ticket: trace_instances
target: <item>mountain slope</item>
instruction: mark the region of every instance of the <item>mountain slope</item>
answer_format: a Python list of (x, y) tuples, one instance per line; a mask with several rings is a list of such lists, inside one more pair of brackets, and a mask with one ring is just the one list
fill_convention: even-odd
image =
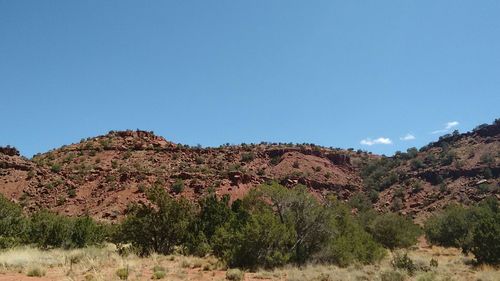
[[(410, 148), (406, 153), (399, 153), (387, 160), (385, 164), (386, 170), (382, 180), (381, 190), (376, 206), (381, 210), (391, 210), (416, 215), (421, 215), (439, 209), (452, 202), (468, 205), (492, 195), (500, 199), (499, 179), (500, 169), (500, 124), (497, 120), (494, 124), (479, 126), (471, 132), (461, 134), (455, 133), (441, 137), (437, 142), (431, 143), (418, 151)], [(373, 174), (368, 175), (364, 175), (365, 184), (371, 182)]]
[(150, 132), (140, 131), (113, 131), (105, 135), (87, 139), (28, 159), (20, 156), (18, 151), (9, 147), (0, 149), (0, 192), (12, 199), (21, 203), (28, 212), (48, 208), (63, 214), (76, 215), (89, 214), (96, 218), (110, 220), (122, 217), (131, 203), (146, 201), (144, 191), (152, 185), (162, 186), (174, 196), (183, 196), (196, 199), (212, 188), (220, 195), (229, 194), (233, 200), (242, 197), (252, 188), (268, 181), (275, 180), (286, 186), (305, 185), (319, 198), (332, 193), (344, 201), (357, 193), (366, 193), (379, 211), (394, 210), (424, 219), (428, 214), (452, 202), (470, 204), (492, 195), (500, 198), (498, 177), (500, 170), (500, 123), (497, 119), (494, 124), (481, 126), (469, 133), (448, 135), (420, 149), (410, 149), (405, 153), (397, 153), (392, 157), (377, 156), (365, 152), (321, 147), (310, 144), (271, 144), (267, 143), (210, 148), (192, 147), (172, 143)]
[[(194, 148), (174, 144), (149, 132), (141, 131), (122, 131), (84, 140), (78, 144), (73, 144), (36, 156), (30, 161), (23, 159), (24, 163), (31, 165), (23, 172), (11, 169), (2, 177), (9, 178), (10, 185), (9, 190), (15, 186), (24, 192), (24, 196), (12, 196), (4, 185), (1, 189), (3, 193), (21, 200), (26, 209), (31, 211), (41, 208), (48, 208), (70, 215), (88, 213), (98, 218), (113, 219), (122, 215), (130, 203), (145, 201), (144, 190), (153, 185), (159, 185), (169, 190), (173, 196), (199, 197), (209, 188), (214, 188), (218, 194), (229, 194), (234, 199), (243, 196), (251, 188), (271, 180), (277, 180), (286, 185), (291, 186), (300, 183), (308, 186), (312, 192), (322, 195), (333, 193), (342, 198), (347, 198), (352, 194), (361, 190), (362, 182), (351, 162), (352, 157), (358, 157), (355, 152), (322, 148), (312, 145), (260, 144), (256, 145), (225, 146), (218, 148)], [(184, 186), (181, 192), (175, 191), (175, 187)], [(30, 170), (31, 178), (26, 175)]]

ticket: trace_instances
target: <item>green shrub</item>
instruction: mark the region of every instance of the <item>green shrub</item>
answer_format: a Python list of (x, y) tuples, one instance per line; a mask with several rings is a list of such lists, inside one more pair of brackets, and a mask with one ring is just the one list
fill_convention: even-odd
[(67, 193), (70, 198), (72, 198), (76, 197), (76, 190), (75, 188), (72, 188), (68, 189)]
[(472, 241), (470, 250), (474, 255), (479, 263), (500, 264), (500, 212), (487, 209), (485, 208), (480, 210), (477, 216), (475, 226), (472, 230)]
[(384, 157), (383, 158), (371, 160), (362, 166), (360, 174), (363, 179), (364, 185), (367, 190), (372, 190), (381, 191), (389, 187), (397, 182), (399, 178), (398, 174), (394, 173), (392, 169), (398, 166), (400, 162), (400, 160), (392, 158)]
[(203, 157), (199, 156), (198, 155), (195, 159), (196, 164), (200, 165), (204, 163), (204, 161)]
[(146, 193), (153, 206), (145, 205), (136, 205), (132, 207), (127, 217), (121, 225), (117, 239), (131, 243), (138, 249), (140, 254), (145, 255), (154, 252), (162, 254), (171, 254), (175, 246), (182, 245), (187, 239), (188, 229), (192, 222), (194, 213), (191, 205), (186, 199), (182, 198), (177, 200), (172, 198), (160, 187), (151, 187)]
[(495, 164), (495, 157), (490, 153), (485, 153), (481, 155), (480, 159), (481, 163), (488, 164), (486, 165), (491, 166)]
[(269, 268), (283, 265), (290, 262), (301, 264), (314, 261), (335, 263), (344, 266), (357, 262), (364, 263), (372, 263), (381, 259), (386, 251), (377, 243), (373, 239), (352, 216), (348, 206), (336, 200), (330, 200), (325, 204), (320, 204), (302, 185), (289, 189), (274, 183), (269, 185), (265, 185), (253, 190), (241, 201), (235, 201), (232, 206), (233, 216), (227, 223), (217, 229), (211, 240), (214, 254), (231, 266), (253, 268), (262, 267)]
[(200, 199), (198, 203), (200, 207), (194, 222), (189, 231), (189, 238), (186, 246), (187, 246), (189, 253), (194, 255), (203, 256), (207, 254), (211, 251), (211, 241), (213, 236), (218, 228), (223, 226), (228, 221), (234, 220), (233, 219), (234, 214), (229, 205), (229, 196), (223, 196), (220, 200), (216, 195), (214, 189), (210, 189), (207, 195)]
[(250, 162), (254, 160), (255, 158), (255, 156), (253, 152), (245, 152), (247, 153), (243, 153), (241, 157), (241, 161), (244, 162)]
[(262, 210), (252, 214), (245, 224), (240, 228), (228, 224), (218, 229), (215, 234), (213, 241), (214, 253), (232, 266), (238, 266), (251, 268), (255, 268), (260, 266), (269, 268), (286, 264), (290, 259), (292, 254), (291, 249), (293, 245), (293, 231), (289, 226), (282, 224), (276, 216), (269, 210)]
[(471, 223), (471, 213), (466, 209), (457, 205), (449, 205), (442, 213), (433, 216), (427, 220), (424, 226), (424, 231), (427, 239), (430, 243), (446, 247), (465, 247), (469, 244)]
[(115, 274), (117, 275), (120, 280), (127, 280), (129, 275), (129, 271), (128, 267), (126, 268), (121, 268), (117, 270), (116, 270)]
[(68, 248), (83, 247), (103, 243), (106, 237), (106, 226), (97, 223), (91, 218), (87, 216), (76, 218), (71, 218), (53, 213), (46, 210), (42, 210), (32, 215), (30, 219), (29, 232), (29, 243), (34, 243), (42, 248), (61, 247)]
[(500, 207), (497, 199), (493, 198), (488, 198), (476, 206), (468, 209), (454, 205), (448, 207), (442, 213), (434, 215), (425, 224), (425, 232), (427, 240), (433, 244), (449, 247), (460, 247), (464, 253), (472, 252), (479, 263), (500, 264)]
[(0, 249), (6, 249), (15, 247), (20, 245), (23, 241), (18, 237), (6, 237), (0, 236)]
[(410, 220), (394, 213), (388, 213), (377, 217), (368, 228), (370, 232), (377, 241), (389, 249), (401, 248), (405, 248), (416, 244), (418, 238), (421, 234), (421, 229)]
[(52, 164), (51, 169), (52, 172), (56, 173), (60, 172), (61, 168), (61, 165), (57, 163), (53, 163), (55, 164)]
[(408, 257), (407, 253), (395, 252), (393, 258), (391, 262), (391, 264), (395, 269), (399, 269), (404, 270), (410, 275), (413, 275), (417, 268), (415, 264), (412, 259)]
[(0, 194), (0, 249), (9, 247), (14, 246), (20, 243), (26, 236), (28, 228), (28, 222), (22, 213), (22, 210), (20, 206), (12, 202)]
[(410, 165), (412, 169), (413, 170), (417, 170), (425, 167), (424, 162), (423, 164), (422, 160), (418, 159), (412, 159), (410, 163)]
[(369, 198), (363, 193), (357, 193), (349, 199), (348, 203), (351, 208), (355, 208), (360, 212), (365, 212), (372, 209), (372, 204)]
[(85, 216), (74, 219), (72, 226), (70, 240), (71, 238), (71, 246), (80, 248), (91, 245), (99, 244), (105, 241), (106, 235), (106, 230), (105, 226), (97, 223), (89, 216)]
[(157, 265), (156, 264), (153, 268), (153, 272), (159, 271), (163, 271), (165, 272), (166, 270), (163, 266)]
[(184, 181), (179, 179), (180, 180), (178, 180), (172, 185), (171, 190), (176, 193), (178, 194), (182, 192), (184, 189)]
[(338, 202), (334, 202), (327, 205), (334, 215), (331, 219), (330, 224), (330, 231), (334, 231), (337, 235), (332, 235), (329, 239), (321, 248), (321, 250), (314, 254), (314, 258), (320, 262), (333, 263), (342, 266), (347, 266), (356, 262), (364, 264), (368, 264), (376, 262), (382, 259), (386, 255), (386, 250), (378, 243), (352, 217), (350, 213), (350, 209), (346, 206)]
[(43, 210), (36, 213), (31, 217), (29, 234), (30, 240), (41, 248), (58, 247), (68, 247), (70, 243), (71, 228), (70, 219), (45, 210)]
[(244, 279), (244, 272), (238, 269), (230, 269), (226, 271), (226, 279), (232, 281), (240, 281)]
[(277, 155), (279, 156), (275, 156), (271, 158), (270, 162), (272, 166), (274, 166), (278, 165), (281, 161), (282, 160), (281, 156)]
[(29, 269), (27, 272), (27, 276), (32, 277), (42, 277), (46, 275), (45, 270), (42, 269), (38, 267), (36, 267)]
[(156, 270), (153, 272), (152, 279), (155, 280), (162, 279), (166, 276), (166, 272), (163, 270)]

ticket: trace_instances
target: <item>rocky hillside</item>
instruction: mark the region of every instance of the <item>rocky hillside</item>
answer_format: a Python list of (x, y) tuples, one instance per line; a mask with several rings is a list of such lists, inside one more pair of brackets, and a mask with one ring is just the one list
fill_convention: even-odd
[(170, 191), (173, 196), (199, 197), (210, 188), (214, 188), (217, 194), (230, 194), (233, 199), (246, 195), (249, 189), (270, 180), (276, 180), (287, 186), (292, 186), (300, 183), (309, 187), (311, 191), (321, 196), (331, 193), (345, 199), (362, 190), (362, 181), (352, 163), (353, 159), (360, 158), (361, 154), (350, 151), (324, 148), (308, 144), (300, 145), (263, 143), (255, 145), (222, 146), (218, 148), (189, 147), (172, 143), (150, 132), (140, 131), (120, 131), (89, 139), (42, 154), (37, 155), (31, 160), (25, 159), (16, 154), (2, 154), (0, 160), (2, 166), (0, 191), (10, 197), (20, 201), (29, 212), (41, 208), (49, 208), (62, 213), (71, 215), (88, 213), (97, 218), (112, 219), (122, 216), (129, 203), (146, 200), (144, 191), (152, 185), (159, 185)]
[(391, 210), (424, 217), (429, 213), (441, 208), (451, 202), (455, 202), (467, 205), (493, 195), (500, 199), (499, 175), (500, 171), (500, 120), (497, 119), (493, 125), (482, 125), (470, 132), (462, 134), (456, 132), (442, 137), (419, 150), (410, 149), (405, 153), (396, 153), (394, 157), (383, 159), (373, 160), (365, 166), (361, 173), (366, 187), (366, 192), (371, 193), (375, 190), (381, 191), (376, 202), (377, 208), (381, 210)]
[(146, 201), (144, 191), (152, 185), (162, 186), (174, 196), (184, 196), (195, 199), (212, 187), (218, 195), (229, 194), (233, 200), (244, 195), (252, 188), (267, 181), (276, 180), (286, 186), (303, 184), (319, 197), (334, 194), (345, 201), (357, 193), (365, 193), (379, 210), (394, 210), (413, 215), (424, 215), (452, 202), (470, 203), (491, 195), (499, 197), (500, 125), (498, 121), (493, 124), (481, 126), (472, 132), (445, 136), (421, 149), (410, 149), (405, 153), (398, 153), (393, 157), (382, 157), (359, 151), (345, 150), (321, 147), (310, 144), (276, 144), (266, 143), (231, 146), (227, 145), (216, 148), (191, 147), (172, 143), (150, 132), (140, 131), (119, 131), (81, 141), (28, 159), (21, 157), (16, 149), (9, 147), (0, 149), (0, 192), (22, 204), (27, 211), (48, 208), (64, 214), (72, 215), (89, 214), (99, 219), (111, 220), (123, 216), (130, 203)]

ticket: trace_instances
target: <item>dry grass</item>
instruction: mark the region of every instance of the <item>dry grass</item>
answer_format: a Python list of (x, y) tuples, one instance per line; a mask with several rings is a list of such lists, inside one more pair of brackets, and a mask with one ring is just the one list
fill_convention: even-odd
[[(89, 248), (74, 250), (63, 250), (59, 249), (44, 251), (32, 248), (18, 248), (0, 252), (0, 281), (7, 280), (84, 280), (88, 281), (111, 280), (118, 280), (116, 273), (118, 269), (128, 269), (128, 280), (150, 280), (154, 277), (160, 280), (210, 280), (219, 281), (226, 280), (226, 269), (225, 265), (213, 257), (202, 258), (189, 256), (171, 255), (167, 256), (154, 254), (147, 258), (142, 258), (134, 255), (122, 256), (118, 255), (113, 244), (100, 248)], [(473, 267), (471, 257), (465, 256), (455, 249), (446, 249), (439, 247), (422, 247), (409, 251), (409, 255), (416, 264), (428, 266), (432, 258), (438, 262), (438, 267), (426, 272), (418, 271), (412, 276), (404, 273), (406, 280), (431, 281), (441, 281), (454, 280), (458, 281), (473, 280), (489, 281), (500, 280), (500, 269), (489, 266)], [(318, 281), (330, 281), (341, 280), (345, 281), (376, 280), (382, 280), (382, 272), (393, 272), (390, 255), (379, 264), (375, 265), (355, 265), (345, 268), (329, 265), (308, 265), (300, 268), (292, 266), (288, 266), (272, 270), (259, 270), (255, 272), (246, 272), (244, 280)], [(40, 275), (43, 277), (27, 277), (28, 274), (33, 275)]]

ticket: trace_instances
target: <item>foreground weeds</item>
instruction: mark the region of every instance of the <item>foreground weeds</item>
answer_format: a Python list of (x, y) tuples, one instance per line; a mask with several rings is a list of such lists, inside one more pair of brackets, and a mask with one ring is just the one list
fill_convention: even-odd
[(140, 257), (132, 253), (123, 256), (119, 255), (114, 245), (109, 244), (104, 247), (92, 247), (74, 250), (66, 250), (56, 249), (44, 251), (35, 248), (25, 247), (7, 250), (0, 252), (0, 281), (7, 280), (83, 280), (87, 281), (114, 280), (265, 280), (300, 281), (375, 280), (386, 281), (411, 280), (425, 281), (472, 280), (492, 281), (500, 279), (500, 269), (489, 266), (474, 266), (472, 257), (464, 256), (458, 250), (439, 247), (421, 247), (411, 250), (407, 254), (413, 265), (411, 270), (394, 267), (394, 257), (400, 258), (400, 254), (393, 253), (376, 265), (353, 265), (343, 268), (331, 265), (316, 265), (312, 264), (300, 267), (290, 265), (272, 270), (261, 269), (252, 272), (235, 269), (229, 269), (216, 258), (209, 256), (203, 258), (190, 256), (153, 254), (146, 258)]

